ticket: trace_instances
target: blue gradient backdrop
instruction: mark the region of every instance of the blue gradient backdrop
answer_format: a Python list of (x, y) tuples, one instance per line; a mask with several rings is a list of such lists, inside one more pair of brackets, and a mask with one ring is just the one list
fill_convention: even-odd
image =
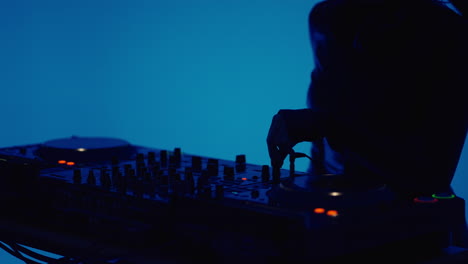
[[(134, 0), (130, 1), (110, 0), (86, 0), (74, 1), (52, 0), (17, 0), (0, 2), (0, 74), (2, 125), (0, 136), (0, 147), (38, 143), (51, 139), (73, 136), (101, 136), (122, 138), (134, 144), (169, 149), (180, 147), (187, 153), (233, 160), (236, 154), (246, 154), (249, 163), (269, 164), (265, 140), (272, 116), (281, 108), (304, 108), (310, 73), (314, 65), (308, 37), (307, 19), (310, 9), (318, 1), (250, 0), (225, 1), (215, 0)], [(454, 182), (455, 189), (461, 197), (467, 197), (468, 152), (466, 145)], [(302, 142), (295, 150), (308, 152), (310, 145)], [(298, 168), (305, 171), (308, 161), (299, 161)]]

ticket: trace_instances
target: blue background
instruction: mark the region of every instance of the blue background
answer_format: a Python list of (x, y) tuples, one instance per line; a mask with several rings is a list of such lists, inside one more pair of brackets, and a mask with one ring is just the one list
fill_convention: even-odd
[[(272, 117), (280, 108), (304, 108), (310, 73), (313, 68), (312, 51), (309, 43), (307, 19), (309, 11), (317, 1), (305, 0), (239, 0), (233, 1), (211, 0), (134, 0), (130, 1), (108, 0), (82, 0), (78, 1), (46, 0), (36, 1), (0, 1), (0, 74), (2, 126), (0, 136), (0, 147), (39, 143), (52, 139), (73, 136), (101, 136), (122, 138), (136, 145), (170, 149), (180, 147), (187, 153), (233, 160), (236, 154), (246, 154), (248, 163), (269, 164), (265, 140)], [(454, 181), (454, 188), (460, 196), (467, 197), (468, 152), (466, 144)], [(295, 151), (309, 152), (309, 143), (300, 143)], [(296, 167), (300, 170), (306, 170), (308, 162), (302, 159)]]

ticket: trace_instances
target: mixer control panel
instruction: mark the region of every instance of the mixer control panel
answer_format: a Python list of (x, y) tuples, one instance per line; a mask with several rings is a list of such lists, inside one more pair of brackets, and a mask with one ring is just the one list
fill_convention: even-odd
[[(274, 179), (270, 166), (250, 164), (244, 154), (235, 155), (232, 161), (190, 154), (177, 147), (171, 150), (135, 146), (124, 140), (111, 138), (87, 137), (72, 137), (52, 140), (39, 144), (9, 147), (0, 149), (0, 199), (5, 201), (14, 199), (21, 204), (20, 208), (3, 203), (2, 210), (11, 213), (19, 222), (33, 219), (32, 224), (51, 230), (56, 230), (90, 238), (100, 238), (125, 245), (139, 245), (172, 241), (187, 241), (227, 255), (246, 250), (247, 254), (279, 255), (319, 258), (341, 255), (398, 239), (402, 221), (408, 226), (417, 225), (423, 220), (427, 229), (448, 231), (453, 222), (446, 217), (454, 212), (453, 208), (464, 208), (464, 200), (446, 192), (402, 201), (384, 184), (363, 190), (340, 184), (343, 175), (321, 175), (319, 179), (303, 172), (280, 171), (279, 179)], [(343, 242), (337, 243), (336, 239), (344, 234), (357, 234), (364, 230), (369, 235), (351, 246)], [(247, 251), (245, 241), (256, 241), (255, 246), (250, 245)], [(226, 241), (232, 242), (227, 246)]]

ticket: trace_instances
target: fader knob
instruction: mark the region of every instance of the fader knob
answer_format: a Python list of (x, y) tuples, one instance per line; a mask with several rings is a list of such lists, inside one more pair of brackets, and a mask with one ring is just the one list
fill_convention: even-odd
[(174, 160), (176, 168), (180, 168), (181, 164), (182, 156), (181, 152), (181, 148), (175, 148), (174, 151), (174, 159), (176, 160)]
[(207, 172), (209, 177), (216, 176), (218, 176), (218, 160), (216, 159), (209, 159), (207, 165)]
[(156, 158), (155, 158), (156, 156), (154, 151), (150, 151), (149, 153), (148, 151), (147, 157), (147, 161), (148, 165), (154, 165), (152, 164), (156, 163)]
[(171, 184), (177, 181), (180, 181), (181, 180), (180, 175), (175, 168), (170, 168), (168, 172), (169, 180), (169, 181)]
[(184, 176), (184, 180), (186, 187), (186, 192), (190, 193), (188, 194), (193, 194), (195, 189), (195, 184), (193, 176), (192, 170), (190, 167), (186, 167), (185, 169)]
[(192, 168), (194, 172), (200, 172), (202, 169), (202, 158), (197, 156), (192, 156)]
[(87, 184), (92, 185), (96, 185), (96, 178), (94, 174), (94, 172), (91, 168), (91, 170), (89, 170), (89, 173), (87, 179)]
[(169, 163), (168, 167), (169, 169), (173, 169), (177, 168), (176, 160), (175, 156), (171, 155), (169, 157)]
[(116, 156), (112, 156), (111, 160), (111, 164), (114, 166), (117, 166), (119, 162), (118, 157)]
[(73, 174), (73, 182), (76, 184), (81, 184), (82, 177), (81, 176), (81, 169), (74, 169)]
[(112, 185), (116, 186), (116, 182), (118, 181), (119, 173), (120, 173), (119, 168), (118, 166), (113, 166), (112, 169)]
[(203, 172), (202, 170), (202, 173), (200, 177), (198, 177), (197, 182), (197, 189), (201, 189), (204, 186), (208, 184), (209, 184), (209, 178), (208, 173), (205, 169)]
[(225, 165), (227, 166), (224, 166), (224, 180), (228, 180), (233, 181), (234, 179), (234, 175), (235, 175), (234, 171), (234, 167), (229, 166)]
[(130, 173), (131, 175), (130, 171), (132, 170), (132, 165), (130, 164), (125, 164), (124, 167), (124, 173), (125, 177), (130, 177)]
[(242, 155), (237, 155), (235, 160), (236, 166), (236, 172), (245, 172), (246, 168), (246, 157), (243, 153)]
[(270, 170), (268, 165), (263, 165), (262, 168), (261, 176), (262, 182), (266, 182), (269, 181), (270, 177)]
[(150, 169), (152, 172), (154, 176), (161, 168), (161, 167), (159, 162), (153, 162), (155, 163), (151, 164)]
[(138, 166), (136, 170), (136, 174), (137, 178), (145, 177), (144, 176), (147, 171), (147, 168), (143, 166), (139, 167)]
[(167, 151), (165, 150), (161, 150), (160, 153), (160, 163), (162, 168), (166, 168), (167, 166)]
[(118, 175), (114, 184), (119, 192), (124, 193), (126, 193), (127, 189), (127, 183), (122, 173), (118, 172)]
[(110, 188), (111, 182), (110, 176), (106, 168), (102, 168), (101, 170), (100, 179), (100, 183), (103, 188), (108, 189)]
[(144, 154), (142, 153), (138, 153), (136, 159), (136, 167), (138, 168), (144, 166), (145, 166), (144, 158)]

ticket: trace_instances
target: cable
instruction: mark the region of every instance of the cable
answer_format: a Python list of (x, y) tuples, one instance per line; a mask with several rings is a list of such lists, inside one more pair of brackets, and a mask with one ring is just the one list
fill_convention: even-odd
[(296, 152), (294, 154), (295, 159), (296, 158), (307, 157), (308, 159), (312, 161), (312, 158), (304, 153)]
[(312, 158), (304, 153), (298, 152), (293, 151), (295, 150), (291, 150), (289, 154), (290, 167), (289, 169), (290, 177), (294, 177), (295, 175), (295, 159), (298, 158), (306, 157), (310, 160), (312, 161)]
[[(44, 262), (48, 264), (115, 264), (122, 263), (119, 258), (115, 258), (108, 260), (100, 259), (99, 257), (91, 258), (84, 260), (71, 257), (62, 257), (57, 259), (50, 257), (44, 255), (33, 251), (28, 249), (23, 246), (16, 243), (11, 243), (0, 241), (0, 248), (4, 250), (8, 253), (17, 258), (21, 260), (26, 264), (45, 264), (29, 258), (30, 257)], [(29, 257), (23, 255), (24, 254)]]
[(57, 259), (40, 254), (29, 249), (21, 245), (16, 243), (10, 244), (7, 243), (11, 248), (16, 249), (22, 253), (27, 254), (27, 255), (36, 259), (39, 260), (46, 262), (52, 262), (57, 260)]
[(31, 259), (24, 257), (19, 251), (11, 249), (4, 245), (6, 244), (8, 245), (7, 243), (0, 241), (0, 247), (8, 253), (17, 258), (23, 261), (27, 264), (43, 264), (38, 262), (37, 262)]

